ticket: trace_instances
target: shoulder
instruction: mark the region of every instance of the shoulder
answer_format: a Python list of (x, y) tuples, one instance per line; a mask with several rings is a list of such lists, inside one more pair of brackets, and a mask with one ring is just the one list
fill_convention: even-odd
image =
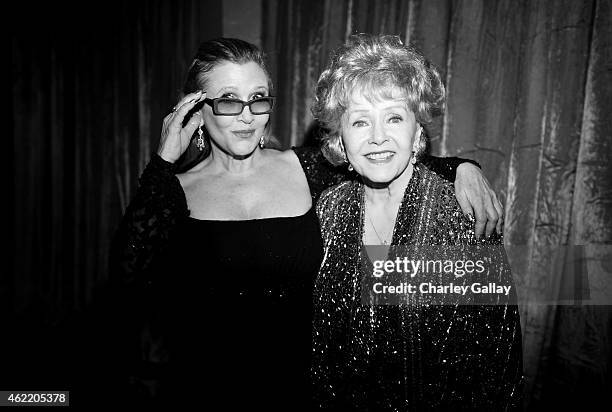
[(418, 169), (419, 177), (419, 188), (423, 198), (423, 203), (421, 208), (424, 214), (428, 214), (435, 218), (436, 226), (447, 226), (447, 223), (453, 222), (463, 227), (469, 226), (469, 219), (463, 215), (455, 195), (455, 190), (454, 183), (448, 181), (426, 167), (421, 167)]
[(313, 201), (317, 201), (321, 194), (328, 188), (333, 186), (342, 181), (347, 180), (346, 168), (334, 166), (326, 159), (319, 147), (295, 147), (291, 149), (295, 154), (299, 160), (300, 165), (305, 175), (309, 185), (313, 199)]
[(267, 149), (263, 149), (267, 156), (272, 159), (276, 161), (296, 165), (294, 164), (299, 164), (299, 159), (295, 152), (291, 149), (287, 150)]
[(293, 147), (287, 151), (289, 153), (296, 158), (308, 179), (310, 181), (318, 174), (321, 167), (324, 166), (327, 161), (322, 154), (320, 149), (313, 147)]
[(454, 183), (447, 180), (425, 166), (418, 167), (419, 179), (419, 185), (421, 186), (421, 190), (425, 191), (430, 196), (434, 195), (435, 203), (448, 208), (460, 208), (455, 196), (455, 188)]
[(320, 201), (330, 201), (335, 200), (336, 202), (340, 202), (344, 199), (348, 197), (353, 190), (357, 182), (353, 181), (344, 181), (326, 189), (321, 195)]
[(300, 161), (292, 150), (263, 149), (266, 166), (275, 172), (275, 174), (284, 173), (292, 176), (301, 175), (302, 167), (301, 169)]
[(443, 178), (426, 167), (419, 167), (419, 182), (420, 188), (430, 206), (440, 212), (444, 211), (445, 215), (452, 215), (462, 219), (467, 219), (463, 214), (455, 195), (455, 187), (453, 183)]
[[(334, 166), (326, 159), (321, 150), (320, 147), (292, 147), (290, 152), (293, 152), (299, 161), (306, 174), (314, 176), (324, 174), (336, 174), (340, 173), (340, 169)], [(338, 183), (337, 179), (334, 183)], [(328, 188), (331, 185), (327, 185)]]
[(342, 207), (350, 198), (355, 189), (357, 182), (351, 181), (345, 181), (324, 190), (317, 202), (317, 213), (320, 217), (326, 213), (332, 212)]
[(321, 150), (317, 147), (294, 147), (287, 151), (295, 154), (301, 163), (317, 162), (321, 160), (326, 160), (322, 154)]
[(419, 184), (424, 200), (421, 208), (423, 215), (429, 214), (434, 220), (432, 223), (436, 233), (434, 238), (452, 244), (473, 244), (477, 243), (488, 244), (499, 244), (503, 241), (500, 235), (494, 235), (489, 238), (478, 240), (475, 235), (475, 220), (471, 217), (464, 215), (458, 202), (455, 195), (455, 188), (454, 183), (450, 182), (429, 169), (425, 167), (419, 167)]
[(176, 174), (176, 176), (184, 190), (188, 190), (192, 186), (198, 184), (202, 177), (207, 175), (208, 166), (211, 164), (211, 157), (207, 156), (199, 162), (194, 165), (190, 168), (186, 170)]
[(355, 181), (346, 181), (335, 185), (325, 190), (319, 198), (316, 204), (316, 211), (319, 221), (325, 245), (335, 235), (332, 235), (345, 226), (342, 222), (348, 216), (352, 214), (349, 212), (357, 206), (354, 204), (355, 194), (360, 184)]

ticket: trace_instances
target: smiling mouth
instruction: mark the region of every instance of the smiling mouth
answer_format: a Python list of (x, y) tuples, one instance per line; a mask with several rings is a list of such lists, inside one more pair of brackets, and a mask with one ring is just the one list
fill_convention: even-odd
[(373, 152), (363, 155), (370, 161), (376, 163), (384, 163), (390, 161), (391, 159), (395, 154), (395, 152), (391, 151), (382, 151), (380, 152)]
[(246, 129), (248, 130), (243, 130), (233, 131), (232, 133), (239, 137), (244, 138), (248, 138), (254, 135), (255, 131), (254, 129)]

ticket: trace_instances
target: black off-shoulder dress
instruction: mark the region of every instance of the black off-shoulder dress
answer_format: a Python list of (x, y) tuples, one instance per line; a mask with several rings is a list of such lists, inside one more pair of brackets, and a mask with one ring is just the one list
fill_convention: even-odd
[[(325, 189), (350, 177), (330, 165), (317, 149), (297, 148), (296, 153), (304, 170), (313, 199), (313, 207), (302, 216), (233, 221), (198, 220), (190, 217), (185, 196), (171, 164), (154, 155), (141, 177), (138, 191), (128, 208), (113, 242), (112, 256), (113, 274), (127, 286), (146, 291), (152, 327), (161, 338), (163, 350), (157, 361), (164, 364), (162, 375), (155, 377), (156, 402), (212, 406), (226, 410), (260, 407), (270, 410), (310, 409), (309, 368), (311, 352), (312, 294), (314, 280), (322, 259), (322, 244), (319, 224), (315, 211), (316, 200)], [(463, 159), (427, 157), (424, 163), (449, 180), (454, 180), (455, 169)]]

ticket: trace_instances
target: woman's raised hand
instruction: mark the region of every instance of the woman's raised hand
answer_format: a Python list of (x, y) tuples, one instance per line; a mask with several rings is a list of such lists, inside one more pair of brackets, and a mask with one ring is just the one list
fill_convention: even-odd
[(183, 97), (174, 108), (173, 111), (164, 118), (163, 123), (160, 143), (158, 151), (158, 155), (168, 162), (174, 163), (186, 150), (197, 127), (203, 124), (202, 116), (199, 110), (194, 113), (186, 124), (183, 125), (186, 115), (193, 109), (195, 105), (206, 97), (206, 93), (201, 91), (188, 94)]

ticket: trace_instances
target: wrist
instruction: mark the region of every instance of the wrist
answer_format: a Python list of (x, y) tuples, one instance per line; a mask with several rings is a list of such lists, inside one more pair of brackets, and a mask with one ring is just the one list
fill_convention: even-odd
[(468, 179), (476, 173), (480, 173), (479, 167), (469, 162), (464, 162), (457, 165), (455, 173), (455, 177), (454, 181), (457, 182), (463, 179)]
[(479, 170), (479, 166), (478, 166), (475, 164), (468, 161), (467, 161), (460, 163), (457, 167), (457, 172), (463, 171), (474, 170)]
[(481, 169), (481, 167), (479, 163), (471, 159), (461, 158), (457, 158), (460, 162), (458, 166), (457, 167), (458, 170), (460, 166), (464, 166), (464, 169), (471, 165), (472, 166), (479, 170)]
[(157, 152), (157, 155), (163, 160), (169, 163), (173, 164), (176, 162), (177, 158), (173, 157), (175, 156), (170, 155), (162, 150), (161, 150)]
[(154, 169), (168, 172), (174, 174), (176, 166), (175, 166), (174, 162), (169, 161), (165, 159), (158, 153), (153, 153), (151, 160), (151, 165)]

